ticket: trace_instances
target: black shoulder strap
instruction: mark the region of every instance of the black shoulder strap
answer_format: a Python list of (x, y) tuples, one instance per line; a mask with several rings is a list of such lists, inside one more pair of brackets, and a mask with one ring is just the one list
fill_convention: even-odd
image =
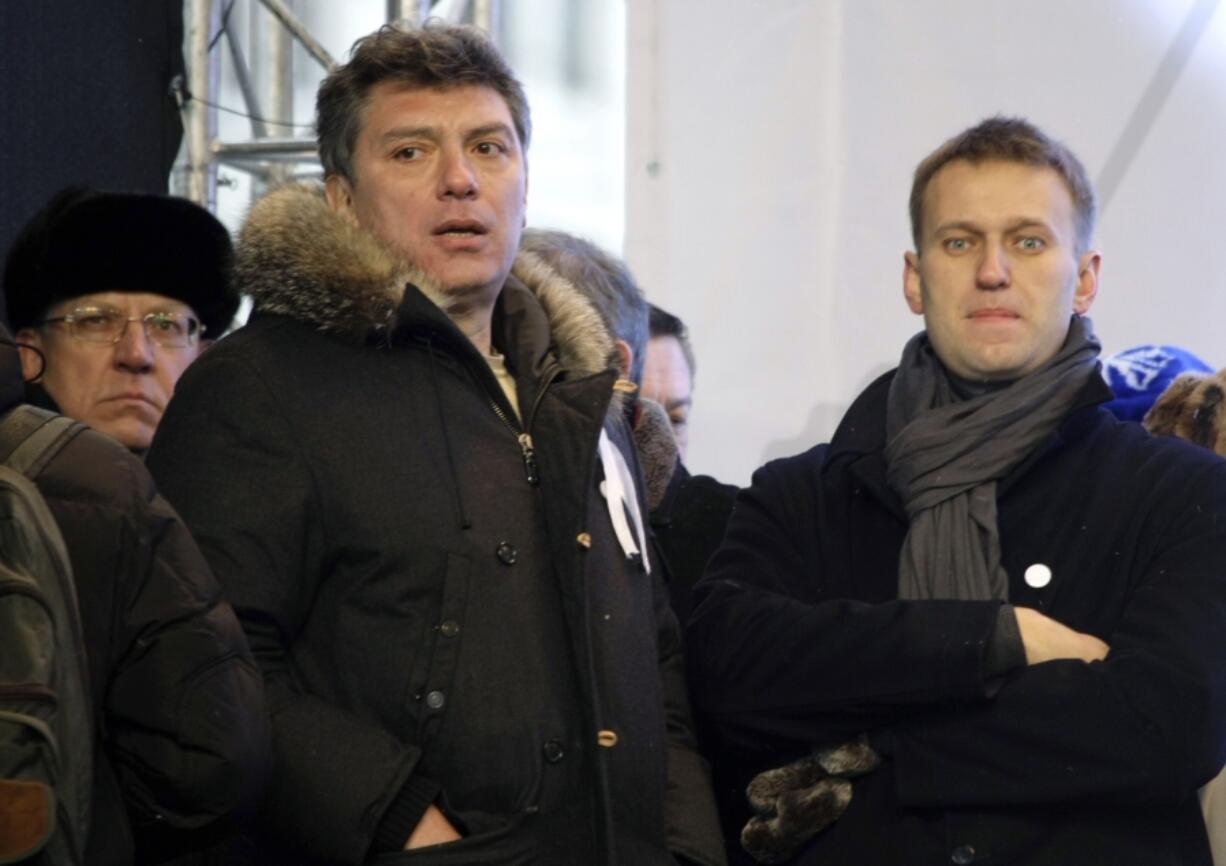
[(85, 425), (65, 416), (23, 403), (0, 417), (0, 461), (30, 478), (36, 477), (53, 457), (69, 442), (85, 429)]

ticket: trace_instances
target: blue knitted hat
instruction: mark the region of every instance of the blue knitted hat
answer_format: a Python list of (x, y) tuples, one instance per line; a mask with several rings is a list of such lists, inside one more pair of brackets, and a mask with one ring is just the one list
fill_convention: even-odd
[(1132, 348), (1103, 359), (1101, 371), (1116, 397), (1103, 406), (1121, 420), (1140, 422), (1146, 413), (1177, 376), (1187, 372), (1212, 372), (1211, 368), (1202, 360), (1186, 350), (1172, 346), (1145, 345)]

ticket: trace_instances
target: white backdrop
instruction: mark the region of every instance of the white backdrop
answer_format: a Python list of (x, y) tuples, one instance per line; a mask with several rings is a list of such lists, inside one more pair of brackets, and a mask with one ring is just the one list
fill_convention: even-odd
[(923, 324), (906, 310), (901, 295), (902, 252), (910, 246), (905, 204), (915, 163), (949, 136), (993, 113), (1024, 115), (1070, 145), (1082, 158), (1105, 198), (1096, 243), (1104, 253), (1101, 291), (1091, 316), (1108, 353), (1146, 342), (1172, 342), (1190, 349), (1215, 366), (1226, 366), (1226, 276), (1219, 265), (1226, 232), (1226, 11), (1214, 0), (957, 0), (627, 0), (627, 195), (625, 255), (652, 299), (684, 317), (691, 329), (699, 362), (689, 458), (690, 467), (742, 485), (759, 464), (828, 438), (847, 404), (871, 378), (893, 365), (904, 341)]

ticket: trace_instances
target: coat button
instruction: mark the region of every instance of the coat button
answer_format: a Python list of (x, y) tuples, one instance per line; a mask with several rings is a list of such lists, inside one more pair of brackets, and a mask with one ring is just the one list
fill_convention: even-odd
[(1052, 580), (1052, 571), (1050, 567), (1042, 563), (1035, 563), (1026, 568), (1024, 575), (1024, 579), (1027, 585), (1035, 589), (1046, 587)]
[(517, 560), (518, 554), (516, 548), (506, 541), (501, 541), (497, 547), (496, 552), (498, 559), (507, 565), (513, 565)]
[(585, 549), (590, 549), (592, 545), (592, 538), (589, 532), (580, 532), (576, 539), (579, 546)]
[(425, 701), (428, 707), (435, 710), (441, 709), (445, 703), (445, 695), (440, 691), (435, 690), (427, 693), (425, 697)]
[(602, 730), (598, 732), (597, 739), (598, 745), (605, 748), (612, 748), (616, 746), (619, 739), (617, 733), (611, 730)]
[(953, 849), (951, 853), (951, 861), (958, 866), (967, 866), (975, 861), (975, 849), (969, 845), (962, 845)]
[(454, 638), (459, 634), (460, 630), (458, 623), (453, 620), (446, 620), (440, 624), (439, 629), (440, 633), (445, 637), (450, 638)]
[(563, 759), (564, 755), (564, 750), (560, 742), (555, 739), (549, 739), (543, 745), (543, 754), (544, 758), (547, 762), (552, 764), (557, 763)]

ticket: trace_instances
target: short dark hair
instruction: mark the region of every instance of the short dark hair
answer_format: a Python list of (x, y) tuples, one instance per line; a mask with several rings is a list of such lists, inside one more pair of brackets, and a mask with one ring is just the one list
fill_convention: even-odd
[(319, 87), (316, 103), (316, 124), (320, 159), (326, 176), (340, 175), (356, 183), (352, 154), (368, 106), (370, 89), (383, 82), (393, 82), (417, 88), (449, 88), (468, 85), (486, 86), (497, 92), (506, 102), (522, 148), (527, 150), (531, 133), (530, 111), (523, 88), (491, 41), (477, 27), (449, 25), (433, 19), (420, 28), (404, 29), (390, 23), (354, 43), (349, 62), (332, 70)]
[(954, 161), (963, 160), (974, 163), (997, 160), (1052, 168), (1061, 176), (1069, 190), (1075, 210), (1076, 253), (1080, 255), (1090, 248), (1097, 215), (1097, 204), (1094, 189), (1083, 165), (1065, 145), (1049, 137), (1037, 127), (1025, 119), (994, 116), (948, 140), (921, 162), (915, 172), (910, 198), (910, 216), (913, 241), (918, 252), (921, 246), (924, 195), (932, 179), (941, 168)]
[(629, 379), (637, 384), (641, 383), (648, 338), (648, 303), (625, 263), (586, 239), (557, 230), (525, 229), (521, 237), (520, 251), (537, 255), (587, 297), (594, 305), (613, 337), (623, 340), (630, 346), (633, 356)]
[(681, 348), (689, 369), (691, 380), (695, 379), (696, 371), (696, 363), (687, 328), (682, 320), (674, 314), (670, 313), (651, 303), (649, 307), (649, 332), (651, 338), (662, 337), (672, 337), (677, 340)]

